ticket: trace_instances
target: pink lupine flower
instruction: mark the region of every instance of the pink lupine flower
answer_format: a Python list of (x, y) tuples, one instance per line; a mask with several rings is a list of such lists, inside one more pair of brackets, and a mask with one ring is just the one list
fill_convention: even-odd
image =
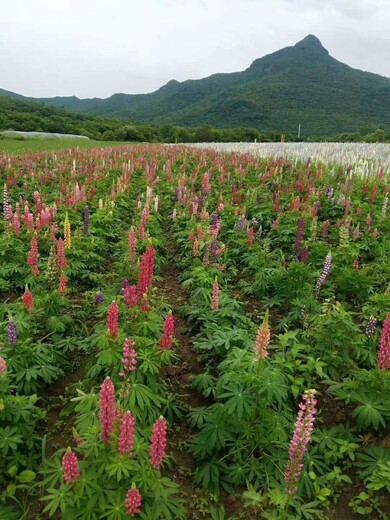
[(29, 290), (27, 285), (26, 283), (25, 290), (25, 291), (22, 297), (22, 303), (25, 309), (28, 313), (32, 313), (33, 309), (33, 298), (32, 294)]
[(114, 386), (109, 377), (107, 377), (101, 386), (100, 395), (100, 412), (101, 438), (104, 442), (109, 443), (110, 441), (111, 434), (114, 428), (114, 421), (116, 416), (115, 401), (115, 391)]
[(67, 262), (65, 254), (65, 246), (64, 242), (61, 237), (60, 239), (59, 237), (57, 244), (57, 258), (58, 268), (60, 271), (63, 270), (67, 268)]
[(18, 215), (16, 213), (13, 219), (13, 223), (14, 229), (16, 236), (19, 236), (20, 234), (20, 220)]
[(270, 330), (268, 322), (269, 313), (268, 309), (267, 310), (263, 322), (260, 326), (257, 333), (255, 345), (255, 362), (268, 356), (268, 352), (267, 350), (270, 340)]
[(387, 315), (383, 325), (378, 355), (378, 368), (383, 369), (390, 369), (390, 311)]
[(328, 236), (329, 229), (330, 223), (330, 222), (331, 221), (327, 220), (323, 222), (323, 232), (322, 232), (324, 237)]
[(131, 228), (128, 235), (128, 252), (129, 262), (134, 263), (136, 259), (136, 233), (134, 229), (135, 228)]
[(217, 311), (219, 307), (219, 287), (218, 282), (216, 277), (215, 280), (213, 284), (212, 293), (212, 309), (213, 311)]
[(378, 229), (376, 228), (375, 228), (372, 234), (373, 238), (376, 239), (379, 235)]
[(28, 255), (27, 262), (32, 268), (32, 273), (35, 275), (39, 275), (40, 273), (38, 266), (38, 246), (37, 235), (35, 234), (31, 240), (30, 247), (30, 251)]
[(163, 334), (160, 343), (161, 348), (165, 350), (170, 349), (172, 345), (173, 340), (173, 336), (175, 327), (174, 318), (171, 311), (170, 310), (164, 321), (163, 330)]
[(125, 339), (123, 350), (122, 359), (121, 361), (123, 365), (123, 370), (118, 374), (122, 377), (126, 377), (128, 372), (133, 372), (136, 370), (137, 360), (137, 353), (134, 348), (135, 342), (129, 337)]
[(5, 360), (1, 355), (0, 357), (0, 375), (2, 375), (6, 374), (7, 369), (7, 365)]
[(65, 274), (62, 270), (59, 280), (58, 293), (60, 296), (64, 296), (66, 294), (67, 284), (67, 279)]
[(165, 455), (167, 435), (166, 421), (161, 415), (160, 418), (154, 423), (149, 454), (151, 457), (151, 464), (154, 469), (158, 469)]
[(252, 248), (254, 236), (254, 230), (253, 228), (249, 228), (247, 232), (247, 242), (249, 250), (251, 248)]
[(64, 480), (66, 484), (72, 483), (76, 481), (76, 480), (80, 475), (78, 466), (78, 462), (77, 455), (72, 451), (70, 447), (68, 447), (67, 450), (62, 459), (62, 467)]
[(300, 409), (298, 415), (293, 436), (290, 444), (289, 455), (289, 459), (285, 474), (285, 481), (287, 485), (286, 492), (291, 495), (295, 495), (297, 491), (299, 478), (303, 465), (302, 461), (308, 445), (313, 427), (316, 410), (316, 405), (317, 401), (315, 398), (316, 390), (308, 390), (303, 394), (301, 403), (298, 405)]
[(371, 227), (371, 225), (372, 219), (370, 214), (367, 214), (366, 221), (366, 232), (370, 232), (369, 231)]
[(133, 482), (132, 486), (127, 493), (125, 502), (126, 510), (126, 514), (132, 517), (141, 512), (140, 507), (141, 507), (142, 499), (140, 491), (137, 489), (135, 484)]
[(141, 298), (143, 294), (147, 293), (148, 290), (152, 283), (153, 277), (154, 263), (155, 251), (153, 245), (149, 244), (146, 251), (142, 254), (139, 267), (139, 276), (137, 286), (137, 290), (139, 298)]
[(112, 301), (108, 308), (107, 315), (107, 330), (109, 334), (110, 335), (115, 338), (118, 336), (118, 329), (119, 313), (119, 309), (118, 304), (114, 301)]
[(134, 443), (135, 421), (133, 416), (128, 410), (122, 418), (120, 424), (120, 431), (118, 439), (118, 450), (122, 455), (126, 455), (130, 456), (132, 455), (131, 451), (133, 447)]
[(359, 267), (359, 258), (360, 257), (356, 256), (353, 263), (353, 267), (354, 269), (358, 269)]

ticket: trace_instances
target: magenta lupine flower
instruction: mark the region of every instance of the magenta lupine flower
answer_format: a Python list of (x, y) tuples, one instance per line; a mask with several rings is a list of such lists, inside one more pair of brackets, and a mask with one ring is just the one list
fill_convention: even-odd
[(78, 466), (78, 462), (77, 455), (72, 451), (70, 447), (68, 447), (67, 450), (62, 459), (62, 467), (64, 480), (66, 484), (72, 483), (76, 481), (76, 480), (80, 475)]
[(303, 238), (304, 235), (305, 219), (301, 218), (298, 222), (297, 228), (296, 237), (294, 248), (294, 254), (297, 259), (300, 256), (301, 250), (301, 245)]
[(16, 344), (18, 339), (17, 335), (17, 331), (16, 324), (11, 315), (12, 314), (9, 314), (8, 331), (7, 329), (8, 335), (8, 341), (9, 345)]
[(149, 454), (151, 457), (151, 464), (154, 469), (158, 469), (165, 455), (166, 445), (167, 430), (166, 423), (163, 417), (162, 416), (154, 423)]
[(315, 398), (316, 390), (306, 390), (303, 395), (301, 403), (299, 405), (300, 410), (296, 421), (294, 433), (290, 444), (289, 455), (289, 459), (285, 474), (285, 481), (287, 485), (286, 492), (291, 495), (295, 495), (297, 491), (299, 478), (303, 465), (302, 461), (308, 445), (313, 427), (316, 410), (316, 405), (317, 401)]
[(331, 253), (329, 252), (325, 259), (324, 263), (323, 270), (316, 283), (316, 289), (317, 295), (324, 284), (328, 277), (330, 273), (331, 268), (332, 258)]
[(217, 311), (219, 306), (219, 287), (218, 283), (217, 278), (216, 278), (213, 284), (212, 295), (212, 309), (213, 311)]
[(370, 316), (367, 321), (366, 327), (365, 329), (365, 333), (367, 337), (371, 337), (374, 336), (377, 325), (377, 320), (374, 316)]
[(137, 353), (134, 348), (135, 342), (129, 337), (125, 339), (123, 350), (123, 356), (121, 361), (123, 365), (123, 370), (118, 374), (122, 377), (126, 377), (128, 372), (133, 372), (136, 370), (137, 360)]
[(367, 214), (366, 221), (366, 232), (368, 232), (369, 231), (371, 227), (372, 219), (370, 214)]
[(116, 416), (115, 399), (115, 391), (114, 386), (109, 377), (107, 377), (101, 386), (100, 395), (100, 412), (101, 438), (104, 442), (108, 443), (110, 440), (111, 434), (114, 428), (114, 421)]
[(132, 517), (141, 512), (140, 507), (141, 507), (142, 499), (140, 491), (136, 487), (135, 483), (133, 483), (126, 496), (125, 504), (126, 508), (126, 514)]
[(268, 309), (267, 310), (263, 322), (259, 327), (256, 338), (255, 347), (255, 362), (268, 356), (268, 352), (267, 350), (270, 340), (270, 330), (268, 322), (268, 318), (269, 314)]
[(110, 335), (115, 338), (118, 336), (118, 329), (119, 313), (119, 309), (118, 304), (114, 301), (112, 301), (108, 308), (107, 315), (107, 330), (109, 334)]
[(32, 273), (35, 275), (39, 275), (40, 273), (38, 266), (38, 243), (36, 234), (35, 234), (32, 239), (30, 245), (30, 251), (28, 255), (27, 262), (32, 268)]
[(0, 375), (4, 375), (6, 373), (7, 369), (7, 365), (5, 360), (1, 355), (0, 357)]
[(121, 419), (120, 426), (120, 431), (118, 439), (118, 450), (122, 455), (126, 455), (130, 456), (132, 455), (131, 451), (133, 447), (134, 443), (135, 421), (133, 416), (128, 410)]
[(308, 249), (307, 247), (303, 247), (301, 252), (300, 259), (302, 263), (307, 263), (308, 261)]
[(378, 368), (383, 369), (390, 369), (390, 311), (387, 315), (383, 325), (378, 355)]
[(83, 228), (84, 235), (88, 235), (89, 225), (90, 215), (90, 211), (88, 206), (85, 206), (84, 211), (84, 230)]
[(59, 237), (57, 244), (57, 258), (58, 268), (60, 271), (66, 269), (67, 265), (67, 262), (65, 254), (65, 246), (64, 242), (61, 237), (60, 239)]
[(164, 321), (163, 330), (163, 334), (160, 343), (161, 348), (165, 350), (170, 349), (172, 345), (173, 340), (173, 336), (175, 327), (174, 318), (172, 314), (172, 311), (169, 311)]

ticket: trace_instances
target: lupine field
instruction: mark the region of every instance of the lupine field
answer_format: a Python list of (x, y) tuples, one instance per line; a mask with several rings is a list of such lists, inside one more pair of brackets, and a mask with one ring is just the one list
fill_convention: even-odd
[(0, 519), (122, 520), (133, 517), (146, 520), (205, 519), (390, 519), (390, 242), (388, 199), (390, 176), (388, 160), (381, 156), (363, 161), (349, 152), (346, 161), (272, 157), (191, 147), (142, 145), (13, 154), (0, 153), (0, 170), (3, 189), (0, 238)]

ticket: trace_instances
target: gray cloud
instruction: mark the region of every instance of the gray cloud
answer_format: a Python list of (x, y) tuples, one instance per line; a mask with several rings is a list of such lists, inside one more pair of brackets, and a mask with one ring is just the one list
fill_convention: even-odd
[(80, 97), (106, 97), (115, 92), (137, 93), (153, 91), (171, 79), (181, 80), (204, 77), (215, 72), (230, 72), (245, 69), (255, 59), (285, 46), (294, 44), (309, 33), (315, 34), (334, 57), (354, 67), (378, 73), (390, 77), (390, 0), (263, 0), (145, 0), (141, 2), (132, 0), (14, 0), (3, 7), (0, 22), (0, 87), (33, 96), (76, 95)]

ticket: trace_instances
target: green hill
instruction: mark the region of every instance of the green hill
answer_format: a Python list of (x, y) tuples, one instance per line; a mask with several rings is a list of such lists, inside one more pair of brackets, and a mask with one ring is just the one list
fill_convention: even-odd
[(256, 60), (243, 72), (216, 74), (200, 80), (171, 81), (153, 93), (138, 95), (116, 94), (106, 99), (79, 99), (75, 97), (58, 97), (41, 99), (45, 102), (77, 111), (109, 117), (123, 118), (148, 123), (167, 123), (186, 126), (210, 125), (216, 127), (255, 127), (259, 129), (275, 129), (286, 132), (295, 132), (301, 122), (303, 136), (332, 135), (342, 132), (353, 132), (364, 126), (376, 127), (380, 125), (390, 126), (390, 78), (354, 69), (334, 59), (315, 36), (309, 35), (294, 46), (285, 48)]

